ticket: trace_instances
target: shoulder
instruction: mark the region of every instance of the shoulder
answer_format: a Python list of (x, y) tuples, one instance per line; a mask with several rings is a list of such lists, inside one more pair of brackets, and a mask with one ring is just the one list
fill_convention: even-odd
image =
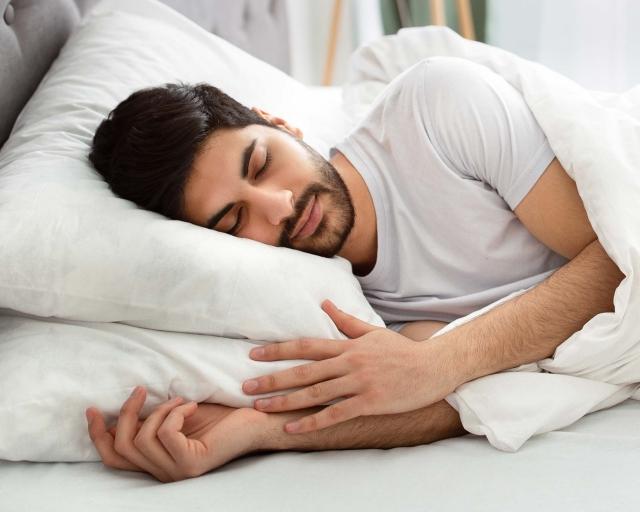
[(483, 77), (489, 70), (478, 64), (458, 58), (448, 57), (432, 57), (422, 60), (405, 70), (393, 79), (371, 105), (371, 110), (386, 118), (390, 117), (404, 119), (406, 115), (419, 116), (425, 119), (441, 116), (448, 117), (461, 107), (463, 103), (473, 103), (480, 90), (479, 83), (483, 82)]
[(438, 56), (425, 59), (419, 62), (401, 74), (393, 81), (397, 86), (418, 85), (430, 88), (439, 88), (445, 91), (465, 90), (467, 92), (472, 92), (472, 87), (480, 85), (490, 85), (497, 82), (506, 82), (501, 76), (485, 66), (462, 58)]
[(431, 57), (417, 63), (394, 79), (380, 99), (384, 104), (395, 108), (404, 106), (411, 107), (413, 111), (427, 118), (447, 119), (451, 122), (465, 122), (479, 114), (488, 115), (497, 108), (501, 109), (518, 101), (522, 102), (522, 97), (504, 78), (485, 66), (465, 59), (452, 57)]

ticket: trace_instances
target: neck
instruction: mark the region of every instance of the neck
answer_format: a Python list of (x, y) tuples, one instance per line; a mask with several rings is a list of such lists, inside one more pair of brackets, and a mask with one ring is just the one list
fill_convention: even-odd
[(352, 199), (355, 212), (354, 225), (338, 255), (348, 260), (352, 263), (353, 272), (357, 275), (364, 275), (370, 272), (376, 263), (377, 249), (377, 221), (373, 201), (366, 183), (358, 171), (342, 153), (337, 150), (330, 162), (340, 175), (348, 189)]

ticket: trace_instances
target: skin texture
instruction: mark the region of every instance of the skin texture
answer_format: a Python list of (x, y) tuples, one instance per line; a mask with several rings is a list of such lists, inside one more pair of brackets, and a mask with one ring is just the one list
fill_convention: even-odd
[[(295, 387), (308, 387), (281, 397), (264, 410), (236, 409), (220, 422), (212, 409), (210, 423), (192, 443), (182, 430), (197, 405), (164, 404), (139, 426), (140, 402), (125, 403), (115, 431), (109, 433), (98, 410), (90, 408), (90, 433), (105, 463), (116, 468), (129, 463), (165, 481), (195, 476), (253, 450), (355, 448), (386, 445), (392, 436), (396, 446), (407, 446), (463, 434), (457, 413), (441, 399), (461, 384), (485, 375), (551, 356), (558, 345), (598, 313), (613, 311), (613, 293), (624, 276), (597, 240), (575, 185), (555, 158), (514, 212), (526, 228), (546, 246), (570, 259), (569, 263), (524, 294), (459, 327), (423, 343), (407, 344), (422, 333), (432, 334), (433, 324), (406, 326), (402, 333), (370, 326), (324, 302), (323, 309), (348, 338), (337, 345), (335, 340), (291, 340), (265, 346), (267, 356), (251, 355), (255, 360), (310, 359), (311, 363), (258, 378), (258, 387), (250, 390), (244, 383), (245, 394), (269, 393)], [(185, 189), (188, 221), (203, 226), (212, 215), (230, 202), (235, 205), (216, 229), (226, 231), (234, 227), (240, 206), (245, 210), (238, 236), (327, 256), (339, 255), (352, 262), (354, 273), (365, 276), (374, 266), (377, 247), (376, 213), (366, 185), (354, 167), (339, 152), (327, 163), (298, 141), (302, 134), (283, 120), (258, 111), (280, 129), (257, 126), (216, 134), (194, 165), (195, 170)], [(316, 232), (304, 240), (291, 237), (311, 198), (317, 194), (324, 215)], [(241, 152), (254, 138), (257, 149), (250, 160), (249, 181), (240, 180)], [(265, 174), (254, 180), (255, 173), (265, 164), (267, 147), (272, 153), (271, 163)], [(412, 378), (397, 377), (393, 387), (385, 376), (406, 370)], [(283, 429), (283, 421), (300, 420), (298, 430)], [(326, 407), (316, 407), (340, 396), (348, 399)], [(235, 434), (238, 424), (248, 425), (245, 433)]]
[[(420, 445), (467, 434), (462, 426), (458, 413), (444, 401), (408, 413), (359, 417), (324, 430), (291, 436), (282, 429), (285, 423), (321, 409), (316, 407), (297, 411), (266, 414), (250, 408), (237, 409), (216, 404), (186, 404), (180, 398), (162, 403), (143, 421), (138, 417), (146, 397), (146, 390), (141, 386), (124, 403), (116, 425), (108, 428), (100, 411), (90, 407), (87, 412), (89, 434), (105, 465), (110, 468), (149, 473), (161, 482), (170, 482), (198, 476), (246, 454), (286, 450), (307, 451), (372, 448), (389, 448)], [(430, 336), (445, 324), (438, 322), (416, 322), (409, 333), (415, 341)]]
[[(326, 257), (337, 255), (347, 258), (357, 267), (372, 267), (377, 249), (375, 214), (371, 197), (362, 178), (341, 153), (329, 162), (303, 142), (300, 130), (289, 125), (284, 120), (254, 109), (277, 127), (253, 125), (240, 129), (218, 131), (208, 139), (204, 149), (196, 158), (184, 191), (186, 213), (184, 220), (202, 226), (216, 213), (230, 203), (234, 205), (214, 229), (271, 245), (291, 248)], [(315, 233), (305, 238), (292, 239), (295, 228), (307, 213), (310, 201), (316, 195), (323, 212), (323, 217)], [(256, 143), (249, 162), (248, 180), (241, 179), (242, 154), (255, 138)]]
[[(259, 389), (289, 389), (293, 381), (300, 385), (312, 384), (308, 388), (275, 398), (258, 400), (255, 405), (259, 410), (268, 412), (294, 410), (319, 405), (341, 397), (348, 397), (339, 403), (331, 405), (301, 421), (300, 425), (309, 425), (302, 432), (325, 428), (359, 416), (408, 412), (430, 405), (450, 394), (460, 383), (455, 372), (451, 371), (451, 362), (446, 351), (432, 350), (433, 344), (410, 343), (404, 335), (365, 322), (336, 308), (329, 300), (321, 304), (324, 310), (349, 340), (328, 340), (308, 338), (293, 341), (270, 344), (260, 356), (255, 348), (250, 355), (254, 359), (266, 361), (300, 358), (319, 361), (299, 366), (254, 380)], [(287, 424), (287, 432), (295, 432), (296, 423)]]

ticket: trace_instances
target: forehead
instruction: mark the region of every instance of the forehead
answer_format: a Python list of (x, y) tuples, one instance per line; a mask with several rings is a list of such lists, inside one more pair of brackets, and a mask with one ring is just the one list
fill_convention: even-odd
[(241, 129), (229, 129), (219, 130), (212, 134), (203, 142), (199, 151), (195, 156), (189, 177), (197, 177), (208, 172), (214, 164), (217, 169), (224, 168), (237, 163), (240, 154), (252, 137), (250, 127), (246, 127)]
[(239, 179), (241, 155), (247, 143), (251, 138), (249, 133), (245, 133), (249, 127), (241, 129), (230, 129), (218, 130), (204, 141), (199, 151), (196, 155), (185, 182), (184, 195), (186, 220), (201, 225), (206, 223), (206, 217), (215, 191), (222, 191), (232, 185), (234, 179)]

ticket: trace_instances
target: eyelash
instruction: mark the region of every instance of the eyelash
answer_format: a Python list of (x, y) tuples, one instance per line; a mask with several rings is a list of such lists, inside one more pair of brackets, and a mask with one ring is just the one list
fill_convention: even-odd
[[(265, 163), (258, 173), (254, 177), (255, 180), (264, 173), (268, 168), (271, 163), (272, 159), (271, 153), (268, 149), (265, 160)], [(234, 235), (238, 232), (238, 227), (241, 223), (242, 219), (242, 215), (243, 209), (241, 208), (238, 213), (237, 221), (236, 222), (230, 231), (228, 231), (228, 234)]]

